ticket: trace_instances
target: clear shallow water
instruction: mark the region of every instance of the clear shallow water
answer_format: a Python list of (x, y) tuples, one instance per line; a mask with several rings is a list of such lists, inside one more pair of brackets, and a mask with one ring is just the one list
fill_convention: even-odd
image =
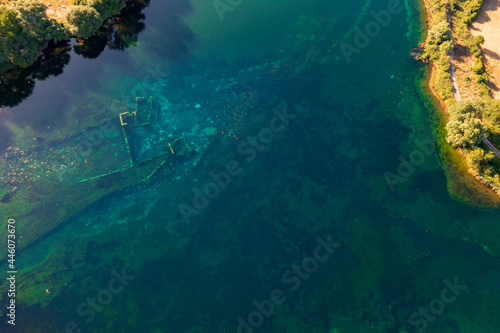
[[(347, 62), (338, 43), (353, 43), (356, 26), (363, 28), (373, 19), (369, 11), (387, 9), (387, 1), (345, 2), (304, 1), (244, 1), (221, 20), (210, 2), (195, 1), (153, 2), (145, 10), (145, 28), (139, 35), (138, 44), (123, 51), (105, 50), (97, 59), (84, 59), (73, 53), (62, 74), (36, 83), (32, 94), (15, 107), (2, 110), (1, 120), (34, 129), (33, 136), (48, 135), (43, 127), (85, 122), (92, 108), (114, 108), (114, 100), (131, 104), (136, 95), (153, 95), (161, 104), (161, 128), (174, 136), (183, 135), (198, 152), (192, 159), (177, 166), (175, 171), (109, 195), (74, 216), (18, 255), (18, 265), (26, 271), (19, 275), (18, 286), (28, 305), (18, 308), (18, 332), (62, 332), (69, 321), (85, 332), (237, 332), (242, 319), (250, 325), (240, 331), (268, 332), (423, 332), (442, 332), (490, 332), (500, 325), (493, 312), (498, 300), (499, 210), (472, 208), (450, 198), (438, 151), (426, 154), (422, 163), (392, 192), (383, 174), (399, 172), (400, 157), (408, 159), (422, 140), (434, 140), (435, 111), (420, 88), (424, 71), (407, 56), (420, 38), (422, 20), (417, 2), (408, 0), (385, 28)], [(212, 176), (226, 169), (228, 161), (237, 161), (241, 169), (203, 208), (192, 201), (197, 192), (213, 181)], [(121, 273), (123, 269), (134, 278), (106, 304), (92, 310), (86, 298), (104, 297), (114, 270)], [(328, 235), (339, 246), (315, 267), (308, 258)], [(435, 313), (427, 317), (418, 311), (442, 299), (442, 290), (455, 280), (467, 290), (456, 289), (455, 300), (433, 304)], [(275, 291), (281, 291), (280, 304), (261, 316), (253, 314)], [(277, 112), (282, 115), (284, 106), (293, 117), (285, 121), (281, 131), (269, 132)], [(198, 210), (186, 225), (179, 207), (182, 203)], [(261, 143), (250, 150), (252, 137), (258, 137)], [(293, 265), (306, 265), (299, 273)]]

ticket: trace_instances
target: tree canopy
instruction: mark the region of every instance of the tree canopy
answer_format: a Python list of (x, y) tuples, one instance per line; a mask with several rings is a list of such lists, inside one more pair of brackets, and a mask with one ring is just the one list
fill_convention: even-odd
[(40, 0), (29, 0), (25, 1), (17, 0), (13, 0), (11, 9), (8, 9), (4, 6), (0, 8), (0, 37), (2, 41), (0, 44), (0, 63), (10, 62), (14, 65), (22, 67), (26, 67), (33, 63), (37, 56), (41, 45), (50, 40), (60, 41), (68, 37), (62, 25), (53, 20), (48, 19), (45, 13), (47, 8)]
[(85, 5), (78, 5), (70, 7), (66, 14), (66, 19), (68, 24), (68, 28), (72, 35), (81, 37), (82, 38), (87, 38), (93, 35), (95, 31), (99, 28), (102, 23), (102, 20), (100, 15), (95, 8)]
[(428, 33), (429, 43), (431, 44), (435, 44), (439, 45), (446, 41), (450, 40), (450, 30), (448, 25), (447, 22), (441, 22), (437, 24), (436, 24), (430, 29)]
[(479, 112), (477, 103), (474, 103), (468, 100), (464, 100), (454, 105), (449, 108), (450, 118), (446, 126), (447, 134), (447, 141), (455, 147), (470, 147), (477, 146), (481, 141), (486, 133), (486, 128), (478, 117)]

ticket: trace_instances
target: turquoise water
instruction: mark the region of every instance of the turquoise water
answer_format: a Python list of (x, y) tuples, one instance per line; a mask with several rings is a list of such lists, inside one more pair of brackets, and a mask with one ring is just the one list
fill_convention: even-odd
[[(499, 210), (467, 206), (449, 195), (445, 173), (446, 162), (441, 158), (437, 110), (424, 89), (426, 69), (408, 56), (424, 34), (421, 4), (414, 0), (397, 3), (385, 0), (355, 1), (233, 1), (232, 10), (201, 0), (152, 1), (143, 11), (143, 29), (136, 27), (137, 37), (115, 42), (114, 50), (95, 40), (85, 58), (70, 50), (58, 54), (51, 77), (22, 73), (2, 93), (2, 104), (9, 106), (0, 111), (1, 148), (9, 159), (8, 147), (33, 145), (23, 138), (58, 138), (57, 132), (80, 126), (103, 110), (119, 110), (125, 104), (133, 105), (136, 96), (153, 96), (160, 106), (159, 125), (167, 137), (184, 137), (194, 150), (189, 159), (176, 161), (174, 169), (112, 193), (76, 212), (66, 212), (67, 219), (17, 255), (19, 299), (16, 328), (3, 323), (8, 319), (4, 310), (2, 332), (203, 332), (494, 332), (500, 325), (495, 310), (499, 303)], [(376, 29), (373, 13), (391, 9), (386, 26)], [(371, 35), (356, 43), (359, 27)], [(31, 131), (26, 136), (13, 131), (18, 128)], [(83, 172), (85, 162), (74, 166), (76, 172)], [(148, 151), (147, 143), (134, 149)], [(76, 200), (89, 194), (77, 192)], [(59, 209), (46, 206), (41, 212)], [(7, 299), (2, 285), (2, 303)]]

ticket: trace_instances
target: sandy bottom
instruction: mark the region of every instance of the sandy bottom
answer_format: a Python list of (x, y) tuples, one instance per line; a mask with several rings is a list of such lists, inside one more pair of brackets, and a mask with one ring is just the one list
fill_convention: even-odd
[(485, 42), (483, 45), (483, 50), (486, 60), (486, 64), (487, 70), (490, 76), (491, 86), (493, 95), (496, 99), (500, 99), (500, 0), (486, 0), (480, 13), (476, 21), (472, 26), (472, 33), (474, 36), (481, 35), (485, 36)]

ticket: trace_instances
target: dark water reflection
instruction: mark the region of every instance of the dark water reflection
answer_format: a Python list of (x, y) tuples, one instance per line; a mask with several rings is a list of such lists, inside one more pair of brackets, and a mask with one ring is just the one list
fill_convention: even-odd
[(139, 0), (130, 2), (122, 11), (119, 16), (112, 19), (105, 27), (101, 27), (95, 35), (86, 40), (82, 40), (78, 41), (78, 45), (73, 46), (75, 53), (80, 55), (87, 59), (93, 59), (98, 57), (104, 50), (107, 45), (110, 50), (124, 50), (129, 47), (137, 44), (139, 33), (145, 29), (144, 21), (145, 17), (143, 10), (150, 5), (150, 0)]
[(148, 18), (151, 22), (149, 26), (155, 33), (152, 34), (152, 38), (147, 40), (144, 45), (147, 49), (160, 55), (165, 59), (174, 61), (178, 61), (189, 55), (193, 42), (195, 42), (195, 35), (191, 29), (186, 24), (184, 18), (192, 13), (193, 9), (190, 0), (180, 0), (176, 1), (168, 1), (161, 4), (153, 2), (147, 12)]
[(12, 107), (18, 105), (32, 94), (37, 81), (42, 81), (52, 76), (57, 76), (63, 73), (64, 68), (70, 61), (70, 56), (71, 46), (67, 43), (58, 43), (60, 44), (50, 46), (47, 51), (35, 64), (28, 68), (22, 69), (14, 69), (3, 75), (0, 80), (0, 105), (4, 107)]
[[(472, 208), (450, 199), (438, 154), (432, 154), (394, 193), (389, 190), (383, 173), (397, 170), (401, 157), (410, 156), (417, 140), (433, 138), (432, 106), (424, 105), (419, 87), (423, 68), (407, 57), (419, 38), (420, 3), (410, 0), (404, 2), (405, 10), (348, 64), (335, 44), (352, 39), (352, 29), (370, 20), (369, 11), (385, 9), (388, 1), (266, 0), (243, 1), (221, 23), (210, 1), (154, 0), (140, 14), (132, 15), (134, 29), (121, 29), (120, 38), (106, 31), (71, 51), (66, 44), (60, 57), (71, 61), (57, 77), (38, 82), (24, 102), (1, 112), (0, 118), (35, 132), (29, 141), (41, 146), (73, 123), (80, 126), (100, 112), (107, 113), (116, 99), (130, 104), (138, 93), (151, 94), (162, 104), (163, 129), (174, 136), (183, 134), (197, 150), (197, 164), (164, 178), (159, 177), (108, 196), (69, 219), (63, 226), (22, 252), (22, 266), (34, 268), (22, 276), (25, 299), (37, 304), (21, 310), (25, 331), (61, 331), (71, 319), (87, 332), (237, 332), (238, 320), (256, 311), (254, 301), (263, 302), (277, 287), (287, 292), (287, 301), (254, 332), (411, 332), (418, 331), (407, 318), (441, 294), (444, 279), (466, 283), (469, 289), (429, 325), (428, 332), (457, 333), (459, 326), (478, 333), (496, 326), (489, 311), (500, 302), (498, 286), (499, 211)], [(219, 172), (232, 159), (239, 161), (244, 170), (187, 225), (178, 210), (178, 203), (192, 204), (194, 190), (212, 181), (210, 172)], [(111, 270), (124, 268), (137, 278), (88, 324), (74, 309), (108, 285)], [(281, 278), (293, 265), (298, 264), (317, 246), (316, 238), (329, 235), (342, 244), (336, 253), (303, 280), (295, 293)], [(238, 150), (239, 145), (269, 126), (274, 109), (285, 104), (296, 117), (250, 162)], [(22, 132), (2, 131), (6, 141)], [(470, 304), (477, 304), (477, 312), (471, 314)], [(162, 77), (154, 79), (156, 67)]]

